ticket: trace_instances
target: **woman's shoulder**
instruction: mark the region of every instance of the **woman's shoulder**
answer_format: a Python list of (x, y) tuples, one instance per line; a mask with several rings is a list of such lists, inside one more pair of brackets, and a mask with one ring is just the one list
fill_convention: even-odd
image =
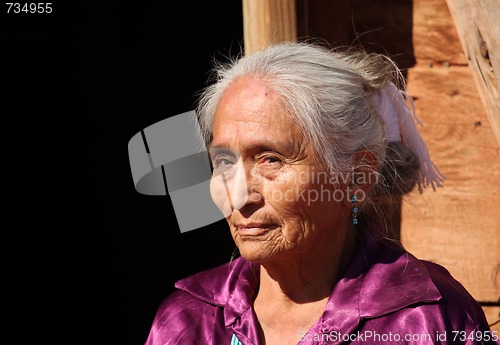
[(199, 343), (201, 339), (207, 339), (213, 336), (212, 332), (217, 332), (218, 336), (224, 339), (228, 338), (229, 344), (231, 334), (224, 329), (226, 313), (222, 310), (251, 303), (247, 297), (250, 286), (246, 285), (250, 280), (252, 269), (250, 263), (241, 258), (237, 258), (229, 262), (194, 274), (178, 281), (175, 285), (176, 289), (164, 299), (157, 310), (146, 345), (167, 344), (192, 344)]
[(218, 305), (215, 302), (214, 297), (211, 293), (214, 284), (219, 284), (227, 278), (228, 264), (224, 264), (219, 266), (198, 272), (176, 282), (174, 291), (164, 298), (157, 310), (145, 345), (188, 344), (194, 344), (205, 337), (202, 335), (215, 324)]
[(440, 294), (440, 298), (437, 299), (436, 303), (447, 309), (447, 313), (452, 312), (454, 308), (458, 309), (463, 315), (466, 312), (480, 319), (485, 316), (479, 304), (470, 293), (443, 265), (418, 258), (402, 246), (397, 247), (393, 246), (387, 246), (385, 250), (392, 251), (399, 258), (395, 260), (401, 266), (394, 272), (390, 272), (393, 274), (399, 271), (398, 278), (400, 284), (402, 280), (406, 281), (404, 285), (412, 285), (429, 290), (434, 290)]
[[(480, 305), (461, 283), (442, 265), (417, 258), (401, 246), (388, 245), (384, 247), (383, 253), (377, 262), (382, 261), (389, 273), (386, 277), (384, 290), (379, 290), (377, 298), (385, 295), (383, 305), (394, 303), (393, 312), (385, 314), (366, 323), (366, 328), (375, 332), (380, 329), (391, 330), (400, 334), (401, 338), (408, 337), (411, 341), (405, 343), (418, 343), (426, 339), (434, 343), (481, 344), (497, 344), (495, 335), (490, 332), (490, 328)], [(400, 304), (398, 309), (396, 304), (398, 300)], [(380, 274), (380, 267), (375, 273)], [(473, 341), (472, 337), (478, 338)]]
[(488, 324), (481, 306), (471, 294), (444, 266), (430, 261), (419, 260), (426, 268), (433, 282), (442, 295), (440, 302), (441, 309), (446, 312), (447, 317), (453, 321), (459, 320), (461, 322), (457, 326), (463, 325), (467, 322), (474, 322), (478, 324)]
[(214, 306), (204, 303), (183, 290), (176, 290), (163, 300), (157, 311), (145, 345), (157, 345), (197, 343), (198, 339), (201, 339), (205, 329), (209, 329), (214, 323), (215, 310)]
[(175, 283), (175, 290), (163, 300), (158, 309), (158, 314), (165, 315), (185, 313), (192, 309), (198, 310), (224, 304), (227, 297), (225, 293), (228, 280), (235, 274), (235, 271), (239, 271), (246, 262), (240, 258), (228, 262), (215, 267), (203, 270), (188, 276), (180, 280)]

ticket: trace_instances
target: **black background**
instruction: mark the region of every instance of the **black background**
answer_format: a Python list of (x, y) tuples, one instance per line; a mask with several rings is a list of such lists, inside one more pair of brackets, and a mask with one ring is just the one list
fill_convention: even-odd
[(5, 295), (13, 307), (6, 312), (12, 325), (21, 328), (14, 333), (20, 343), (47, 341), (69, 344), (144, 344), (158, 305), (172, 290), (175, 281), (190, 274), (228, 261), (235, 248), (224, 221), (182, 234), (178, 228), (169, 197), (144, 196), (135, 191), (129, 165), (127, 146), (129, 139), (142, 129), (160, 120), (193, 109), (197, 92), (207, 85), (213, 59), (222, 60), (238, 54), (243, 47), (242, 1), (155, 1), (127, 2), (103, 0), (99, 1), (52, 1), (52, 14), (6, 13), (8, 7), (2, 3), (2, 75), (3, 161), (5, 218), (11, 218), (10, 226), (4, 232), (4, 246), (9, 252), (4, 263), (6, 282), (3, 286), (11, 288)]

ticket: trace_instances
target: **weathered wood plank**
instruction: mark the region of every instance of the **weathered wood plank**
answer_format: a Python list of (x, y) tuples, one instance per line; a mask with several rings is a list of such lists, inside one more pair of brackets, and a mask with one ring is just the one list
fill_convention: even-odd
[(500, 0), (446, 0), (457, 29), (461, 43), (470, 67), (473, 71), (474, 79), (481, 97), (489, 120), (496, 136), (497, 143), (500, 143), (500, 26)]
[(500, 262), (500, 213), (495, 208), (500, 202), (500, 147), (496, 141), (493, 132), (483, 108), (481, 100), (475, 89), (470, 68), (458, 66), (431, 68), (427, 65), (420, 65), (408, 70), (408, 93), (414, 97), (417, 113), (425, 125), (421, 132), (428, 145), (433, 159), (440, 169), (448, 178), (443, 188), (436, 191), (429, 190), (422, 195), (414, 192), (403, 201), (402, 224), (402, 243), (418, 257), (442, 264), (465, 286), (478, 301), (496, 302), (500, 297), (500, 281), (494, 275), (496, 267)]
[(412, 32), (413, 50), (417, 64), (452, 65), (467, 65), (467, 60), (463, 51), (453, 19), (444, 0), (414, 0), (413, 5), (412, 19), (413, 23)]
[(296, 9), (295, 0), (243, 0), (244, 45), (245, 55), (249, 55), (273, 43), (297, 40)]

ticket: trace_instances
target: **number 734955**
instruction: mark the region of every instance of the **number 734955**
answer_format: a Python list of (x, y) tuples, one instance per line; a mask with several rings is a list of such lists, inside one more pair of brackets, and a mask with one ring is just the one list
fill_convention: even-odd
[(7, 9), (7, 13), (32, 13), (30, 14), (39, 13), (37, 14), (48, 13), (46, 14), (52, 13), (53, 9), (52, 8), (52, 3), (6, 3)]

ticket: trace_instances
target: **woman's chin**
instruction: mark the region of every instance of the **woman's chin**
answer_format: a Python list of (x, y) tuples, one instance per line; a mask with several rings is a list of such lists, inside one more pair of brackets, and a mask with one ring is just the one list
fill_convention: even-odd
[(241, 257), (250, 262), (259, 263), (265, 262), (274, 256), (273, 254), (274, 252), (268, 248), (262, 248), (262, 244), (250, 243), (243, 243), (238, 245), (239, 252)]

